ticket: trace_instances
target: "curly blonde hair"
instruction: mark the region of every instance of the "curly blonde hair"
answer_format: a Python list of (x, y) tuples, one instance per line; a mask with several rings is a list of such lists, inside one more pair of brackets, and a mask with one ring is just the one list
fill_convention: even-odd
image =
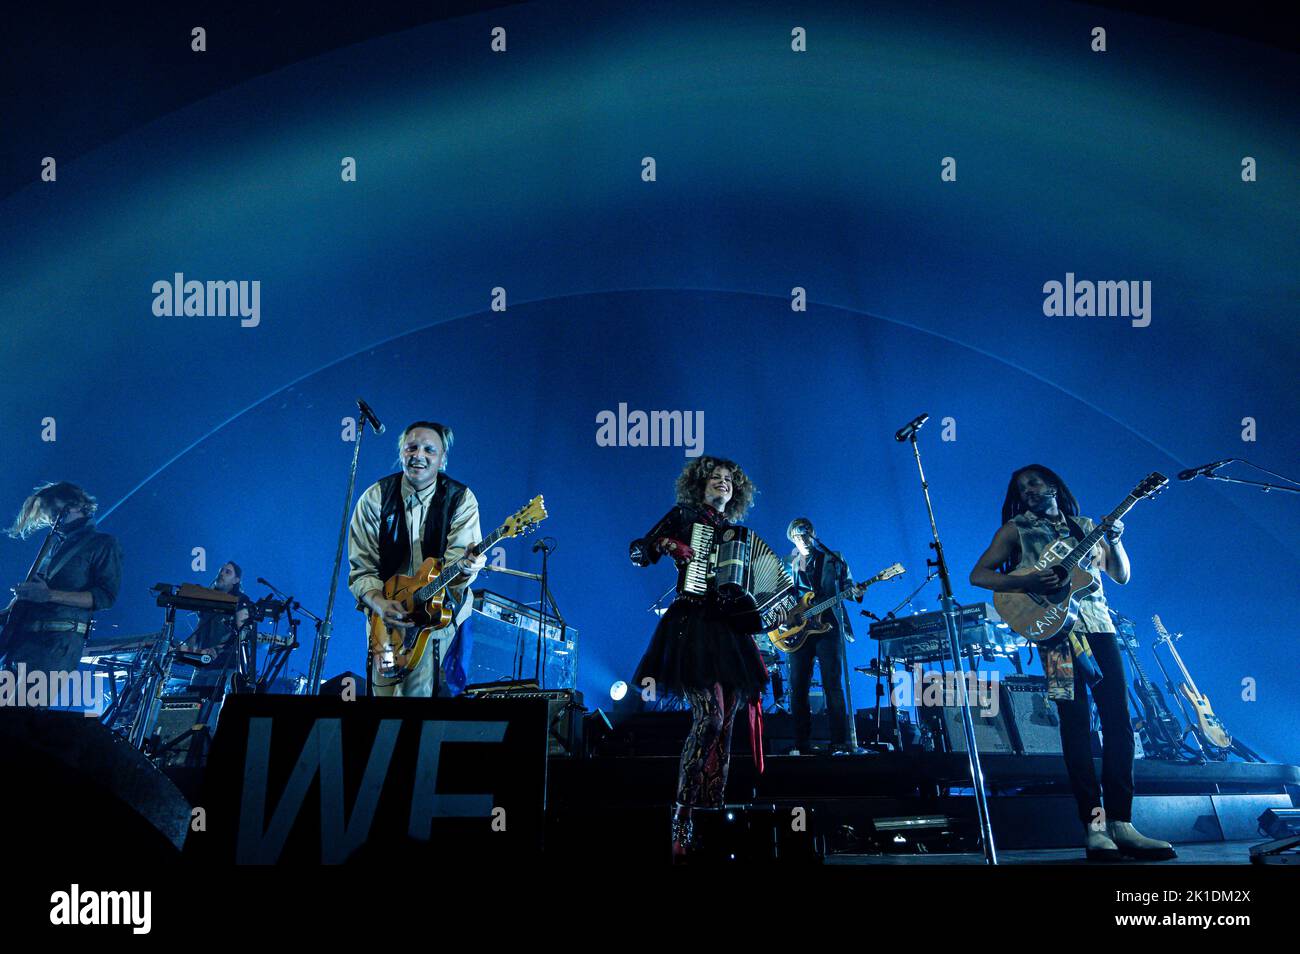
[(738, 464), (729, 459), (707, 456), (702, 456), (689, 461), (676, 480), (675, 487), (677, 503), (695, 509), (701, 509), (707, 505), (704, 494), (707, 481), (717, 467), (725, 467), (732, 472), (733, 494), (722, 514), (730, 521), (737, 522), (743, 520), (751, 507), (758, 492), (756, 487)]

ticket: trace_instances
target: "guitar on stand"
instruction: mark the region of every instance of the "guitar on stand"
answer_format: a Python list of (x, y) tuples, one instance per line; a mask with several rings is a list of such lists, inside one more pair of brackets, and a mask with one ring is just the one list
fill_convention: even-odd
[(1153, 622), (1159, 636), (1155, 646), (1166, 645), (1181, 674), (1183, 681), (1178, 689), (1192, 707), (1196, 717), (1193, 730), (1204, 745), (1211, 750), (1212, 756), (1220, 760), (1226, 758), (1228, 750), (1232, 749), (1233, 741), (1220, 719), (1213, 712), (1208, 697), (1200, 692), (1175, 647), (1175, 640), (1181, 638), (1182, 633), (1172, 636), (1164, 626), (1159, 616), (1154, 615)]
[(1117, 641), (1126, 654), (1136, 675), (1130, 688), (1130, 694), (1141, 717), (1136, 724), (1136, 729), (1142, 734), (1145, 757), (1163, 760), (1177, 760), (1183, 747), (1183, 739), (1187, 731), (1182, 722), (1172, 710), (1158, 686), (1151, 682), (1142, 667), (1138, 657), (1139, 644), (1129, 622), (1124, 619), (1125, 626), (1117, 626)]
[[(368, 614), (370, 652), (378, 662), (378, 672), (386, 678), (400, 681), (416, 669), (432, 641), (440, 659), (434, 661), (440, 665), (443, 641), (449, 643), (455, 632), (453, 622), (459, 608), (446, 588), (461, 572), (459, 560), (446, 565), (444, 560), (430, 557), (410, 576), (395, 574), (384, 582), (383, 594), (386, 599), (400, 602), (413, 625), (406, 627), (388, 626), (380, 615)], [(548, 517), (540, 494), (514, 514), (476, 546), (478, 553), (486, 552), (502, 539), (524, 535)]]

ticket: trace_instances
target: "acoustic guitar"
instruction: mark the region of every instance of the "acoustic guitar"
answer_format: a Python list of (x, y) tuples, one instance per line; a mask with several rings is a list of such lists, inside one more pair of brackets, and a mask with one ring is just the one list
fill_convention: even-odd
[[(1033, 566), (1011, 571), (1010, 577), (1027, 575), (1042, 570), (1053, 571), (1060, 586), (1046, 595), (1013, 591), (995, 592), (993, 599), (994, 605), (1001, 618), (1015, 632), (1031, 642), (1045, 641), (1070, 630), (1078, 618), (1079, 602), (1097, 588), (1097, 582), (1086, 568), (1094, 549), (1107, 531), (1103, 520), (1082, 540), (1072, 547), (1069, 540), (1057, 540), (1047, 547)], [(1153, 471), (1107, 516), (1112, 520), (1119, 520), (1141, 499), (1154, 497), (1168, 485), (1168, 478)]]
[[(408, 627), (390, 627), (379, 614), (368, 613), (370, 653), (378, 662), (378, 671), (384, 678), (400, 681), (412, 672), (422, 660), (433, 638), (452, 637), (455, 628), (448, 630), (460, 609), (446, 587), (461, 573), (460, 561), (447, 562), (430, 556), (413, 575), (395, 574), (383, 583), (383, 594), (386, 599), (399, 601), (412, 625)], [(543, 498), (540, 494), (509, 518), (475, 547), (478, 553), (484, 553), (501, 540), (526, 534), (547, 517)]]
[(827, 598), (814, 603), (815, 595), (811, 590), (801, 598), (800, 603), (790, 615), (786, 626), (777, 628), (767, 634), (773, 645), (779, 650), (789, 653), (800, 649), (808, 638), (828, 631), (833, 626), (833, 620), (828, 618), (830, 608), (842, 600), (851, 599), (860, 601), (865, 590), (875, 583), (894, 578), (904, 573), (906, 569), (899, 563), (895, 563), (869, 579), (853, 585)]
[(1167, 646), (1182, 675), (1183, 681), (1178, 690), (1185, 696), (1195, 712), (1198, 724), (1197, 732), (1207, 744), (1215, 748), (1226, 749), (1232, 746), (1232, 739), (1221, 721), (1213, 711), (1208, 698), (1198, 690), (1191, 676), (1174, 645), (1174, 639), (1163, 625), (1159, 616), (1154, 615), (1153, 622), (1159, 636), (1155, 646), (1163, 644)]

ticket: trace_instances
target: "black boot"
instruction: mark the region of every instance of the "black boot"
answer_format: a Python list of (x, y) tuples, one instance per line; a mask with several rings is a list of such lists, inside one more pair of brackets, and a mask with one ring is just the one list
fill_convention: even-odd
[(678, 804), (673, 809), (671, 830), (672, 834), (672, 864), (682, 864), (686, 862), (695, 846), (695, 838), (693, 821), (691, 816), (692, 810), (691, 806)]

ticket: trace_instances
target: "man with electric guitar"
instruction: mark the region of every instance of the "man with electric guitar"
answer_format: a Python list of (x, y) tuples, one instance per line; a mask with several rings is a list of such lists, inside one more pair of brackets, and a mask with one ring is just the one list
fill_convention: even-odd
[[(472, 612), (471, 584), (487, 560), (477, 549), (482, 539), (477, 498), (466, 485), (447, 476), (445, 470), (454, 435), (450, 427), (434, 422), (417, 420), (403, 431), (398, 443), (401, 471), (381, 479), (364, 491), (355, 508), (349, 532), (349, 588), (371, 623), (371, 683), (375, 695), (424, 697), (449, 694), (450, 689), (444, 676), (457, 628)], [(395, 577), (415, 575), (429, 560), (440, 561), (439, 568), (453, 571), (439, 598), (446, 597), (448, 618), (430, 632), (419, 653), (407, 658), (381, 642), (383, 633), (408, 633), (427, 621), (418, 619), (390, 585)]]
[(114, 537), (95, 529), (96, 499), (75, 484), (61, 482), (42, 485), (25, 501), (8, 533), (22, 539), (43, 528), (50, 531), (26, 579), (13, 588), (14, 600), (5, 612), (0, 638), (0, 663), (13, 671), (22, 663), (28, 671), (68, 673), (78, 670), (83, 647), (91, 630), (93, 613), (113, 606), (121, 581), (122, 550)]
[[(1140, 499), (1156, 495), (1168, 482), (1162, 475), (1152, 474), (1098, 525), (1080, 514), (1078, 503), (1063, 480), (1051, 470), (1035, 463), (1012, 473), (1002, 510), (1003, 525), (970, 573), (971, 584), (995, 591), (994, 603), (1006, 624), (1038, 646), (1059, 718), (1063, 754), (1085, 835), (1087, 860), (1117, 860), (1125, 856), (1148, 861), (1177, 857), (1170, 843), (1142, 836), (1132, 825), (1134, 739), (1128, 708), (1126, 673), (1102, 588), (1101, 571), (1121, 586), (1130, 580), (1130, 560), (1120, 538), (1125, 528), (1120, 517)], [(1103, 729), (1102, 785), (1098, 784), (1092, 757), (1087, 694), (1091, 689)]]
[[(845, 637), (852, 638), (851, 622), (843, 612), (839, 599), (834, 604), (805, 625), (796, 648), (790, 652), (790, 696), (795, 732), (795, 744), (790, 755), (815, 754), (822, 751), (811, 744), (811, 714), (809, 696), (814, 664), (819, 663), (829, 725), (832, 754), (850, 754), (842, 662)], [(862, 598), (861, 593), (847, 592), (853, 584), (850, 569), (840, 553), (831, 551), (817, 539), (812, 522), (806, 517), (798, 517), (790, 523), (786, 535), (796, 548), (791, 557), (792, 574), (800, 595), (819, 602), (843, 592), (843, 599)]]

